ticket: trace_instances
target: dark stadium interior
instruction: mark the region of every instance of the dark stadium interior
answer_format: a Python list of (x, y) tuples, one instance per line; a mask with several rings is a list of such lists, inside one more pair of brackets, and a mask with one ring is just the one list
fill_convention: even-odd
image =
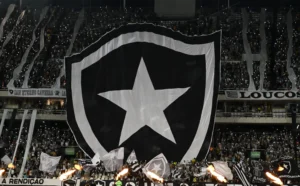
[[(220, 81), (213, 136), (206, 159), (193, 159), (188, 162), (170, 162), (171, 174), (165, 181), (204, 183), (219, 182), (208, 173), (200, 176), (202, 167), (207, 167), (207, 162), (226, 161), (233, 173), (233, 179), (228, 183), (245, 184), (239, 178), (239, 172), (234, 170), (234, 166), (241, 162), (250, 167), (245, 174), (252, 177), (251, 160), (260, 162), (263, 167), (274, 173), (276, 169), (272, 162), (284, 156), (290, 156), (296, 167), (300, 169), (300, 82), (300, 0), (195, 0), (195, 17), (160, 17), (155, 12), (155, 0), (125, 0), (100, 0), (0, 0), (0, 22), (4, 19), (11, 3), (16, 5), (0, 34), (0, 120), (3, 124), (0, 128), (1, 139), (8, 145), (5, 149), (5, 153), (12, 161), (15, 168), (8, 168), (6, 163), (2, 160), (0, 168), (6, 171), (2, 178), (9, 177), (17, 178), (20, 172), (23, 172), (22, 178), (42, 178), (57, 179), (64, 173), (73, 169), (83, 159), (90, 159), (79, 146), (67, 121), (66, 77), (64, 65), (64, 57), (79, 53), (108, 32), (128, 23), (151, 23), (157, 26), (162, 26), (191, 37), (206, 35), (222, 29), (220, 72)], [(93, 180), (113, 180), (119, 171), (106, 172), (103, 166), (99, 166), (89, 171), (80, 170), (69, 176), (68, 179), (81, 179), (85, 181), (84, 186), (96, 185)], [(102, 80), (104, 85), (107, 77), (121, 77), (121, 71), (116, 75), (106, 70), (106, 77), (88, 74), (98, 71), (99, 65), (83, 73), (85, 77), (95, 78), (83, 87), (92, 91), (105, 92), (107, 87), (117, 89), (111, 85), (105, 87), (91, 87)], [(40, 157), (42, 152), (52, 156), (62, 156), (55, 170), (51, 173), (40, 171)], [(16, 92), (23, 89), (44, 89), (63, 92), (56, 95), (18, 96)], [(24, 171), (21, 169), (26, 149), (33, 110), (37, 110), (32, 138)], [(138, 174), (133, 174), (123, 178), (124, 181), (149, 181), (140, 169)], [(284, 184), (300, 184), (300, 176), (295, 179), (283, 178)], [(152, 80), (164, 85), (167, 78), (159, 78)], [(246, 48), (248, 43), (252, 58), (249, 63)], [(107, 109), (108, 101), (106, 107), (89, 107), (90, 111), (95, 110)], [(253, 184), (271, 184), (268, 180), (264, 182), (258, 179)], [(272, 98), (263, 97), (263, 92), (272, 92)], [(105, 143), (118, 144), (119, 136), (113, 142), (108, 139)], [(253, 82), (252, 95), (246, 93)], [(97, 101), (91, 98), (90, 101), (101, 102), (105, 99), (97, 97)], [(123, 120), (111, 114), (113, 121)], [(94, 115), (93, 125), (97, 125), (99, 121)], [(139, 160), (140, 165), (146, 165), (145, 160)], [(149, 69), (155, 71), (156, 66), (149, 66)], [(94, 95), (85, 94), (86, 100)], [(147, 56), (154, 59), (163, 56)], [(243, 100), (241, 95), (245, 95), (249, 96)], [(162, 64), (160, 68), (169, 68)], [(24, 62), (26, 49), (28, 53)], [(184, 68), (176, 67), (182, 72)], [(136, 53), (140, 52), (137, 45)], [(22, 117), (26, 117), (23, 124)], [(125, 164), (129, 168), (132, 164)], [(27, 12), (22, 15), (23, 9)], [(112, 126), (116, 123), (107, 123)]]

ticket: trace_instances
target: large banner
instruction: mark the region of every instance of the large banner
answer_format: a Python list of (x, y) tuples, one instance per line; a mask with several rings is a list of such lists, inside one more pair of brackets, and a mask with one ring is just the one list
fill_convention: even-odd
[(248, 91), (225, 91), (226, 98), (231, 99), (248, 100), (246, 99), (257, 100), (288, 100), (299, 99), (300, 97), (300, 92), (290, 91)]
[(66, 58), (67, 98), (68, 105), (67, 110), (67, 119), (77, 141), (82, 149), (92, 158), (97, 151), (101, 157), (110, 151), (119, 147), (125, 147), (125, 160), (134, 149), (138, 159), (149, 160), (162, 152), (168, 160), (181, 161), (189, 161), (194, 158), (203, 159), (208, 152), (212, 136), (219, 84), (220, 60), (220, 42), (221, 36), (220, 32), (205, 36), (189, 37), (163, 27), (155, 26), (151, 24), (130, 24), (111, 31), (80, 53)]
[(17, 89), (9, 89), (8, 92), (8, 96), (25, 97), (38, 97), (55, 98), (62, 98), (66, 97), (66, 90), (64, 89), (31, 89), (33, 88), (27, 89), (19, 89), (15, 88)]

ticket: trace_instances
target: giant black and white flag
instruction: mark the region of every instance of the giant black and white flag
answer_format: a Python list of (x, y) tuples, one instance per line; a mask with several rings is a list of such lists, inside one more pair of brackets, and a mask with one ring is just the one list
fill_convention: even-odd
[(195, 37), (189, 37), (163, 27), (155, 26), (151, 24), (129, 24), (109, 32), (79, 54), (65, 58), (66, 64), (68, 115), (68, 122), (81, 148), (92, 158), (97, 151), (102, 156), (111, 150), (121, 147), (125, 148), (125, 160), (133, 149), (140, 160), (148, 160), (160, 153), (164, 154), (168, 160), (178, 161), (189, 160), (196, 158), (204, 158), (208, 151), (212, 136), (219, 83), (220, 59), (220, 31), (210, 35)]

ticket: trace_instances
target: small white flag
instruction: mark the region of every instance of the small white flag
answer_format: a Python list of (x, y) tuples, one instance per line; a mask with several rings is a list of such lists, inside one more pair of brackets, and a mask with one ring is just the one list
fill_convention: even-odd
[(228, 166), (227, 162), (221, 161), (216, 161), (212, 162), (212, 163), (215, 169), (215, 171), (225, 177), (226, 179), (231, 180), (233, 179), (233, 175), (231, 170)]
[(147, 172), (149, 171), (156, 174), (158, 176), (165, 179), (168, 178), (171, 172), (170, 173), (170, 168), (168, 162), (163, 154), (161, 153), (147, 163), (142, 170), (143, 170), (143, 173), (150, 179), (152, 179), (148, 177), (148, 176)]
[(136, 155), (135, 151), (133, 150), (127, 159), (127, 163), (131, 164), (137, 162), (138, 161)]
[(111, 172), (116, 171), (122, 168), (123, 164), (124, 154), (124, 148), (122, 147), (111, 151), (107, 154), (104, 155), (102, 159), (104, 166), (107, 172)]
[(2, 157), (1, 160), (3, 162), (7, 165), (11, 163), (13, 161), (6, 155)]
[(40, 156), (40, 163), (39, 170), (44, 172), (48, 172), (51, 173), (55, 171), (58, 164), (60, 160), (61, 156), (56, 157), (52, 156), (49, 155), (42, 152)]

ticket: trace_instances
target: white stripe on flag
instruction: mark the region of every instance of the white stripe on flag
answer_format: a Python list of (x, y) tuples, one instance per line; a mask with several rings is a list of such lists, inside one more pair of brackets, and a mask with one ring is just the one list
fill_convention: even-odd
[(37, 114), (37, 110), (35, 108), (32, 112), (31, 117), (29, 129), (27, 139), (26, 147), (24, 155), (23, 160), (20, 171), (18, 177), (18, 178), (22, 178), (23, 176), (24, 171), (25, 167), (28, 157), (29, 152), (31, 145), (31, 143), (33, 135), (35, 124)]
[(8, 111), (8, 109), (5, 109), (3, 113), (0, 125), (0, 136), (1, 136), (4, 125)]
[(238, 175), (239, 178), (243, 184), (243, 186), (251, 186), (251, 185), (248, 180), (246, 176), (244, 170), (243, 172), (243, 168), (239, 162), (238, 164), (234, 166), (234, 169)]
[(19, 131), (18, 136), (16, 143), (16, 144), (12, 160), (14, 164), (14, 162), (16, 156), (17, 150), (19, 145), (22, 132), (25, 120), (28, 113), (28, 110), (26, 109), (23, 114), (22, 120)]

